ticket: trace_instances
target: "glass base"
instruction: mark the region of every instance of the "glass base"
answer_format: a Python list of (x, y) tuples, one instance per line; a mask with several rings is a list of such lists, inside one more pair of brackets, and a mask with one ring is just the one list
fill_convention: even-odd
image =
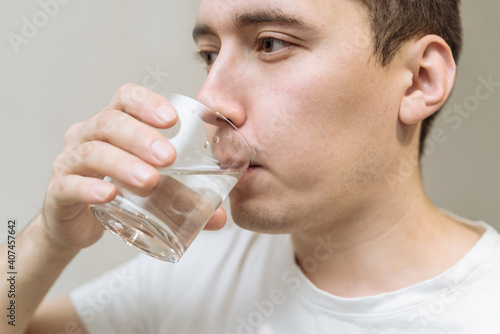
[(185, 251), (181, 244), (167, 226), (136, 205), (118, 196), (113, 201), (103, 205), (92, 205), (91, 209), (96, 217), (104, 226), (110, 232), (129, 245), (152, 257), (165, 261), (174, 263), (178, 262)]

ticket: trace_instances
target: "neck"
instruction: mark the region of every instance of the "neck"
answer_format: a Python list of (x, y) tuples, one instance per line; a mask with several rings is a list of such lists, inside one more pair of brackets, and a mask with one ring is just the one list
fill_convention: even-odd
[(385, 203), (364, 211), (348, 219), (333, 222), (324, 229), (312, 231), (301, 231), (291, 235), (298, 263), (308, 278), (319, 288), (341, 297), (358, 297), (374, 295), (400, 289), (434, 277), (450, 268), (470, 250), (480, 237), (478, 232), (441, 213), (428, 200), (421, 186), (415, 186), (411, 192), (407, 189), (401, 194), (393, 194), (392, 199), (384, 198), (381, 202)]

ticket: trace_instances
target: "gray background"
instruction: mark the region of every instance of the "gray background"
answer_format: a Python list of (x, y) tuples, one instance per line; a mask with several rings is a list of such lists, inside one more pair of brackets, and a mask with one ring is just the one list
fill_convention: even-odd
[[(61, 150), (64, 133), (71, 124), (86, 119), (103, 108), (120, 85), (127, 82), (142, 83), (152, 69), (158, 69), (164, 73), (159, 82), (150, 79), (148, 84), (158, 92), (175, 91), (195, 97), (205, 75), (202, 66), (192, 56), (195, 48), (190, 36), (199, 1), (71, 0), (44, 22), (42, 9), (37, 1), (1, 1), (0, 16), (0, 109), (2, 114), (0, 134), (1, 152), (0, 177), (0, 241), (5, 241), (6, 223), (9, 218), (17, 218), (21, 229), (40, 211), (53, 160)], [(440, 118), (435, 125), (444, 135), (425, 159), (423, 170), (425, 185), (432, 200), (439, 206), (471, 219), (485, 220), (500, 229), (500, 214), (497, 210), (500, 200), (500, 178), (499, 125), (500, 86), (485, 100), (475, 99), (476, 87), (481, 84), (479, 76), (500, 83), (500, 0), (484, 0), (480, 1), (464, 1), (463, 12), (465, 31), (465, 47), (453, 96), (447, 106), (466, 105), (471, 111), (468, 117), (460, 116), (460, 124), (447, 122)], [(49, 294), (59, 295), (133, 256), (136, 252), (106, 233), (104, 238), (94, 246), (81, 252), (63, 274)], [(33, 15), (42, 26), (15, 52), (8, 38), (8, 33), (21, 34), (24, 17), (33, 23)]]

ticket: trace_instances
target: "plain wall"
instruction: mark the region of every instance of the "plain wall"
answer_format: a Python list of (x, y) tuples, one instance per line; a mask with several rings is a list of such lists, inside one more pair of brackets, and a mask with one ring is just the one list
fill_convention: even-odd
[[(0, 20), (0, 106), (1, 110), (0, 217), (0, 241), (6, 240), (6, 223), (9, 218), (17, 218), (20, 230), (40, 211), (52, 163), (62, 148), (64, 134), (71, 124), (84, 120), (104, 108), (118, 87), (127, 82), (146, 83), (158, 92), (173, 91), (195, 96), (205, 77), (203, 66), (191, 56), (196, 49), (190, 37), (199, 1), (72, 0), (53, 11), (52, 16), (40, 14), (42, 8), (37, 1), (1, 1)], [(500, 81), (500, 19), (500, 2), (496, 0), (464, 1), (463, 8), (465, 43), (456, 86), (446, 114), (456, 117), (452, 121), (439, 118), (434, 127), (435, 131), (423, 169), (425, 185), (431, 198), (437, 205), (472, 219), (484, 220), (500, 229), (500, 214), (497, 209), (500, 202), (500, 158), (498, 125), (500, 121), (500, 86), (493, 87), (486, 98), (484, 87), (477, 91), (483, 80)], [(50, 296), (62, 294), (135, 255), (136, 251), (106, 233), (104, 238), (92, 247), (81, 252), (65, 271), (51, 291)], [(41, 26), (16, 53), (8, 38), (9, 33), (21, 34), (25, 18), (33, 23), (34, 16)], [(147, 76), (158, 69), (162, 74), (156, 82)], [(455, 105), (464, 107), (461, 115), (454, 111)]]

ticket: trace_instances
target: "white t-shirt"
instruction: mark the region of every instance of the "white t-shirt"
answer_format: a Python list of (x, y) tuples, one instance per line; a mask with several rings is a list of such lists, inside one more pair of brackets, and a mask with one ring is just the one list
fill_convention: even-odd
[[(317, 289), (306, 277), (295, 263), (290, 236), (257, 234), (234, 227), (218, 232), (202, 232), (178, 264), (166, 263), (143, 255), (72, 292), (71, 297), (74, 306), (89, 333), (114, 333), (217, 334), (338, 333), (343, 334), (356, 333), (427, 333), (500, 334), (500, 235), (490, 226), (481, 222), (467, 223), (484, 227), (485, 231), (480, 240), (469, 253), (452, 268), (435, 278), (397, 291), (364, 298), (341, 298)], [(308, 260), (310, 270), (329, 253), (327, 239), (315, 257)]]

